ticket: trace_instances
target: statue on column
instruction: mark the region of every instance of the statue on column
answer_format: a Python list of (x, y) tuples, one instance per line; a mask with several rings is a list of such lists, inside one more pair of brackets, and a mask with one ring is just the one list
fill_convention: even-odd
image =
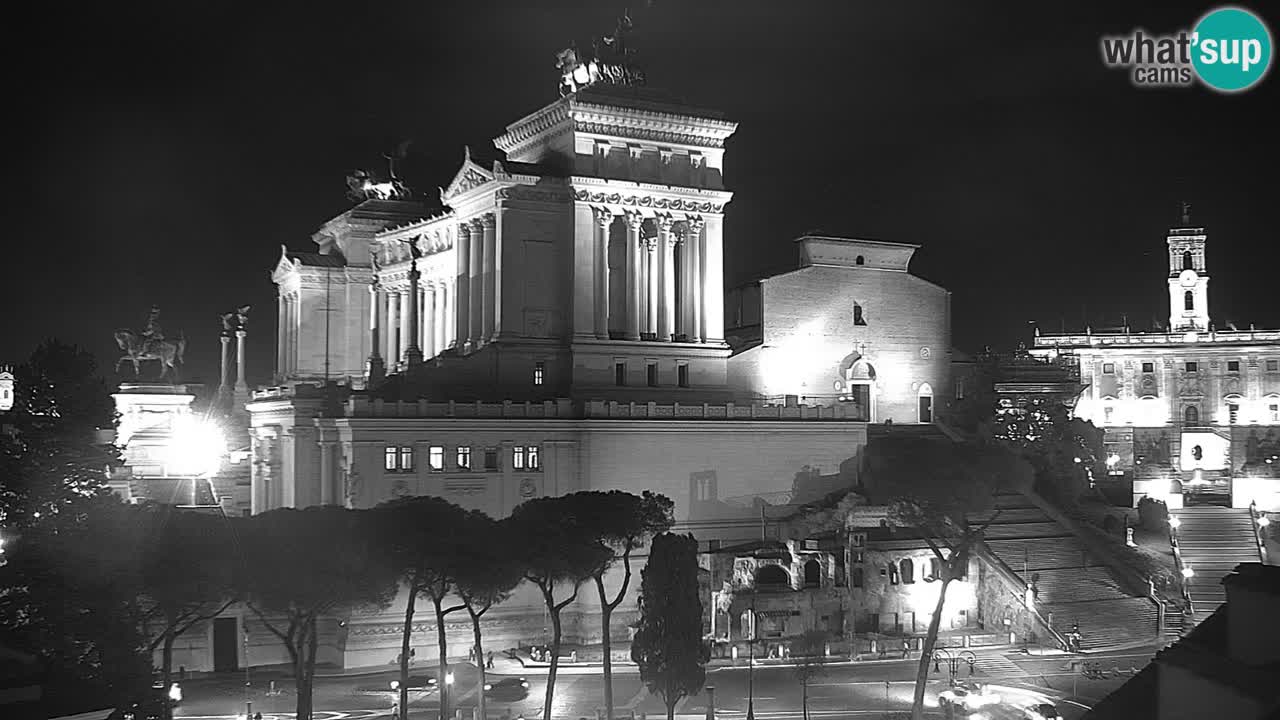
[(229, 312), (220, 314), (219, 316), (223, 325), (223, 329), (222, 334), (229, 337), (234, 336), (237, 331), (242, 331), (247, 330), (247, 315), (252, 306), (246, 305)]
[(181, 332), (176, 340), (171, 341), (166, 339), (159, 321), (160, 311), (159, 306), (152, 306), (145, 325), (141, 333), (128, 329), (119, 329), (114, 332), (114, 337), (123, 354), (116, 363), (116, 372), (125, 361), (132, 363), (136, 377), (140, 378), (140, 366), (143, 361), (159, 361), (161, 371), (158, 379), (163, 381), (167, 377), (176, 382), (178, 378), (176, 366), (182, 363), (185, 349), (185, 339)]

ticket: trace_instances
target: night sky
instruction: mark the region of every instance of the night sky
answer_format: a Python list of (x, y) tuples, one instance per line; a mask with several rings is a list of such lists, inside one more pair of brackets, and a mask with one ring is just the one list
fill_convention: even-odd
[[(1210, 302), (1215, 322), (1280, 327), (1273, 280), (1277, 277), (1277, 72), (1244, 94), (1226, 96), (1202, 88), (1141, 90), (1100, 62), (1099, 37), (1143, 28), (1156, 34), (1189, 28), (1213, 3), (1117, 8), (1084, 3), (919, 3), (632, 0), (633, 40), (652, 85), (697, 105), (719, 109), (740, 125), (727, 147), (725, 182), (735, 193), (725, 226), (726, 286), (795, 266), (795, 236), (813, 230), (920, 244), (912, 270), (952, 290), (955, 340), (958, 347), (1009, 346), (1030, 335), (1030, 320), (1047, 330), (1119, 324), (1122, 311), (1137, 330), (1167, 313), (1163, 236), (1185, 198), (1209, 233)], [(152, 302), (161, 305), (166, 333), (186, 332), (189, 377), (216, 384), (218, 312), (250, 303), (250, 384), (268, 383), (274, 365), (275, 301), (270, 275), (282, 243), (305, 252), (318, 225), (346, 208), (344, 175), (353, 168), (385, 169), (381, 154), (412, 139), (404, 175), (433, 202), (458, 168), (464, 143), (493, 155), (492, 140), (507, 124), (557, 98), (556, 49), (611, 31), (623, 2), (422, 2), (411, 3), (47, 3), (10, 11), (7, 206), (0, 363), (22, 361), (42, 338), (52, 336), (93, 349), (108, 372), (118, 354), (109, 333), (116, 327), (140, 327)], [(1277, 32), (1280, 14), (1246, 2)]]

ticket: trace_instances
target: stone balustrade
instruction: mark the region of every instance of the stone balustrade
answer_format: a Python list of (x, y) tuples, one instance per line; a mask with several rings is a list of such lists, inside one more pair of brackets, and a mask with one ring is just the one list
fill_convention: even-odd
[(516, 419), (527, 418), (572, 419), (765, 420), (858, 420), (853, 408), (842, 406), (824, 406), (738, 405), (734, 403), (720, 404), (642, 403), (593, 400), (578, 404), (564, 398), (539, 402), (436, 402), (425, 400), (395, 402), (357, 396), (348, 398), (345, 404), (345, 416), (356, 418), (475, 418)]
[(1215, 343), (1231, 342), (1240, 343), (1271, 342), (1280, 341), (1280, 330), (1256, 330), (1252, 331), (1193, 331), (1169, 333), (1118, 333), (1051, 335), (1042, 335), (1034, 338), (1034, 347), (1041, 348), (1108, 345), (1177, 345), (1202, 342)]

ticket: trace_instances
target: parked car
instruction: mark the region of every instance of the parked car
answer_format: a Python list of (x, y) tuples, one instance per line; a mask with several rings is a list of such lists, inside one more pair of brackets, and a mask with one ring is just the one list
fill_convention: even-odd
[(1024, 708), (1024, 713), (1027, 720), (1061, 720), (1061, 716), (1054, 705), (1047, 703), (1041, 703)]
[(530, 685), (526, 679), (521, 677), (509, 677), (487, 683), (484, 688), (486, 697), (508, 702), (522, 700), (528, 696)]

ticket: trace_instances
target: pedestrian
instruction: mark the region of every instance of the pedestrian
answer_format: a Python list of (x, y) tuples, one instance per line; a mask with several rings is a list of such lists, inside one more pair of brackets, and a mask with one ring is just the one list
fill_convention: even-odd
[(494, 669), (494, 655), (493, 651), (488, 651), (485, 667), (488, 669)]
[(910, 651), (910, 641), (905, 638), (902, 642), (902, 652), (901, 659), (907, 659)]

